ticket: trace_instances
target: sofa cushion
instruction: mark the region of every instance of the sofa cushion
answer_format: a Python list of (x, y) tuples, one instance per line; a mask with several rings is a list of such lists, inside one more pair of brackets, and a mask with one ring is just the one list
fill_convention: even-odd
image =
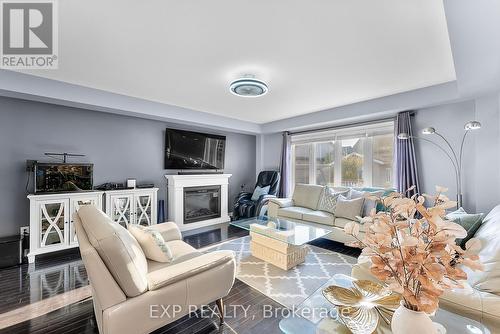
[(335, 218), (333, 214), (327, 212), (321, 211), (317, 210), (319, 211), (314, 211), (306, 213), (303, 214), (303, 216), (302, 220), (304, 220), (322, 224), (329, 225), (333, 226)]
[(165, 263), (149, 260), (148, 261), (148, 272), (149, 272), (185, 261), (186, 261), (204, 254), (194, 248), (181, 240), (175, 240), (166, 242), (166, 243), (171, 250), (173, 258), (172, 262)]
[(347, 187), (337, 187), (333, 186), (335, 187), (329, 187), (335, 192), (341, 193), (343, 196), (347, 196), (348, 194), (351, 190), (351, 188)]
[(500, 205), (498, 205), (485, 217), (479, 229), (473, 237), (480, 239), (482, 246), (478, 254), (480, 262), (484, 265), (484, 271), (473, 271), (466, 268), (465, 269), (468, 275), (468, 281), (473, 287), (483, 291), (500, 295)]
[[(359, 188), (353, 188), (360, 191), (364, 191), (372, 193), (382, 191), (382, 197), (385, 197), (396, 191), (396, 189), (392, 188), (371, 187), (370, 187), (363, 187)], [(378, 202), (376, 206), (376, 210), (377, 212), (381, 211), (385, 211), (388, 209), (380, 202)]]
[(197, 250), (193, 247), (185, 242), (181, 240), (175, 240), (167, 242), (168, 247), (170, 248), (173, 256), (173, 261), (171, 262), (178, 262), (201, 255), (202, 253)]
[(345, 218), (351, 220), (357, 221), (356, 216), (360, 216), (361, 214), (364, 202), (364, 197), (353, 199), (348, 199), (341, 195), (337, 199), (336, 211), (335, 212), (335, 216), (341, 218)]
[(270, 198), (269, 201), (269, 203), (277, 204), (276, 205), (281, 208), (285, 207), (289, 207), (293, 206), (293, 200), (290, 198)]
[(294, 202), (294, 206), (301, 207), (310, 208), (308, 209), (316, 210), (319, 202), (320, 197), (324, 187), (318, 185), (296, 184), (292, 198)]
[[(167, 267), (158, 267), (148, 273), (149, 290), (156, 290), (179, 281), (188, 279), (203, 272), (225, 265), (229, 265), (234, 268), (235, 255), (233, 251), (227, 250), (220, 250), (207, 253), (180, 263), (170, 265)], [(217, 280), (211, 282), (200, 280), (205, 289), (210, 289), (210, 284), (217, 286), (219, 282)], [(190, 285), (187, 282), (188, 290)]]
[(462, 239), (457, 239), (456, 242), (459, 246), (465, 247), (465, 243), (472, 238), (482, 224), (483, 213), (477, 214), (468, 214), (462, 207), (457, 210), (446, 215), (446, 218), (462, 226), (467, 232), (467, 236)]
[(338, 196), (343, 193), (337, 192), (336, 192), (331, 188), (327, 186), (325, 186), (321, 194), (317, 209), (318, 210), (324, 211), (333, 214), (335, 213), (335, 209)]
[(130, 232), (119, 224), (114, 222), (104, 213), (93, 206), (89, 205), (80, 207), (78, 213), (82, 226), (87, 234), (89, 241), (96, 250), (117, 283), (128, 297), (134, 297), (146, 291), (148, 286), (147, 277), (147, 261), (144, 253), (140, 245)]
[(278, 216), (280, 217), (284, 217), (298, 219), (302, 220), (303, 214), (311, 212), (315, 210), (313, 210), (303, 207), (291, 206), (293, 207), (289, 207), (283, 208), (278, 209)]
[(148, 227), (143, 226), (134, 224), (129, 224), (128, 229), (129, 231), (135, 238), (139, 243), (147, 259), (149, 259), (160, 262), (170, 262), (173, 258), (170, 248), (166, 244), (161, 233), (155, 230)]
[(365, 191), (361, 191), (354, 189), (352, 189), (349, 194), (348, 198), (351, 199), (364, 198), (363, 208), (361, 213), (361, 217), (364, 217), (369, 216), (372, 210), (373, 209), (377, 207), (377, 201), (366, 198), (366, 196), (370, 196), (368, 195), (380, 197), (384, 194), (383, 190), (374, 191), (374, 192)]
[(334, 226), (338, 227), (343, 229), (347, 223), (352, 222), (352, 220), (344, 218), (338, 217), (336, 217), (334, 221)]
[(496, 328), (500, 325), (500, 299), (494, 294), (478, 290), (471, 287), (467, 282), (463, 282), (464, 288), (446, 289), (439, 299), (439, 307), (472, 319), (482, 322), (491, 329)]

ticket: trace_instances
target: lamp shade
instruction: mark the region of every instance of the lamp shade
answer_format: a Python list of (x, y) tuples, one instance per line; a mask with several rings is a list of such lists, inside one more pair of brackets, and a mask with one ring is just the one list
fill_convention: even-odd
[(469, 121), (471, 122), (467, 122), (464, 126), (464, 129), (467, 131), (472, 130), (476, 130), (481, 128), (481, 123), (477, 121)]
[(411, 137), (407, 134), (409, 133), (399, 133), (397, 136), (398, 139), (403, 140), (407, 140)]
[(422, 134), (434, 134), (436, 131), (437, 130), (433, 127), (426, 127), (428, 128), (424, 128), (422, 131)]

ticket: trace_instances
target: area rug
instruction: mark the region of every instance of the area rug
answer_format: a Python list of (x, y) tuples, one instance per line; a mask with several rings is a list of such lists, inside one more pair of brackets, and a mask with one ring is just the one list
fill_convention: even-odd
[(352, 266), (356, 263), (357, 259), (355, 257), (334, 252), (311, 245), (307, 245), (309, 251), (306, 257), (305, 262), (288, 271), (283, 270), (252, 256), (250, 250), (250, 236), (235, 239), (204, 249), (205, 252), (220, 250), (233, 250), (236, 254), (237, 269), (236, 277), (248, 285), (254, 288), (283, 305), (290, 308), (301, 303), (335, 274), (341, 274), (350, 275)]

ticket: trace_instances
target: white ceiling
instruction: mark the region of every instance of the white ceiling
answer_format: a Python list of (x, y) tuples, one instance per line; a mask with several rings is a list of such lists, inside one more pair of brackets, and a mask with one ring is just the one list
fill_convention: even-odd
[[(252, 122), (259, 124), (456, 80), (455, 72), (442, 1), (430, 0), (273, 0), (227, 0), (205, 1), (186, 0), (178, 1), (165, 0), (131, 1), (64, 0), (59, 2), (59, 70), (29, 72), (33, 75)], [(269, 83), (269, 94), (259, 98), (243, 98), (232, 95), (227, 87), (231, 81), (248, 72)]]

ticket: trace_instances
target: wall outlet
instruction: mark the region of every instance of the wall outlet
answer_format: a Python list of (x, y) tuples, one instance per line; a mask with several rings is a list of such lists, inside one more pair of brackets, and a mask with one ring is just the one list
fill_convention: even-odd
[(24, 226), (20, 227), (20, 232), (21, 236), (24, 236), (25, 234), (29, 234), (29, 226)]

